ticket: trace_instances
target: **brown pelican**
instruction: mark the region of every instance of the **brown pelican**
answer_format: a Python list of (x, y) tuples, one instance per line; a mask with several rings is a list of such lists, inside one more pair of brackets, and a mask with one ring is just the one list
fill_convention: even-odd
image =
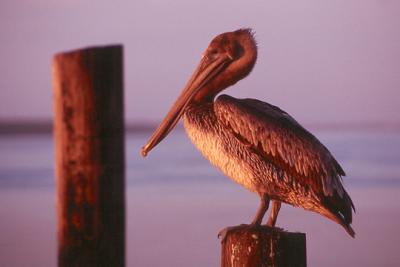
[(316, 212), (342, 225), (353, 238), (355, 234), (351, 227), (353, 202), (340, 181), (345, 172), (325, 146), (286, 112), (275, 106), (255, 99), (239, 99), (226, 95), (221, 95), (214, 101), (217, 94), (247, 76), (252, 70), (257, 58), (257, 46), (251, 29), (240, 29), (236, 31), (220, 34), (213, 39), (204, 53), (200, 63), (180, 95), (160, 125), (155, 131), (141, 151), (143, 157), (164, 138), (165, 138), (183, 115), (185, 129), (190, 139), (206, 158), (226, 175), (249, 190), (258, 194), (261, 199), (261, 204), (251, 225), (260, 225), (271, 200), (272, 208), (267, 224), (273, 228), (282, 202)]

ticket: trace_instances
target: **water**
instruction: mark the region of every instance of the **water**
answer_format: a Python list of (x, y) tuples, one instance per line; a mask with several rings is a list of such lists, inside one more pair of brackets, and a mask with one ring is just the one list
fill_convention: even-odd
[[(147, 135), (129, 135), (126, 142), (127, 180), (127, 223), (126, 228), (127, 250), (127, 266), (219, 266), (220, 244), (216, 237), (218, 231), (226, 226), (250, 222), (258, 206), (258, 197), (236, 185), (211, 166), (190, 143), (183, 132), (175, 131), (143, 160), (139, 155), (139, 149), (145, 143)], [(278, 224), (285, 229), (307, 233), (308, 266), (400, 266), (400, 255), (397, 251), (400, 235), (398, 228), (400, 223), (400, 134), (395, 132), (315, 132), (321, 141), (329, 148), (344, 168), (348, 176), (344, 178), (344, 183), (356, 206), (357, 211), (353, 225), (356, 232), (356, 239), (351, 239), (341, 227), (316, 214), (287, 206), (283, 207), (278, 218)], [(44, 135), (36, 136), (0, 137), (0, 266), (56, 266), (55, 186), (52, 137)]]

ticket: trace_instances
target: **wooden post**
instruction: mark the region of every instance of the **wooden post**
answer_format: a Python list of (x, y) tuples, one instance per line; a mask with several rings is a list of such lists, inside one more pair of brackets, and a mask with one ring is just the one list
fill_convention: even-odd
[(55, 110), (54, 127), (56, 150), (57, 198), (58, 220), (58, 266), (124, 266), (125, 243), (124, 236), (124, 142), (122, 45), (90, 48), (57, 54), (53, 60), (53, 72), (54, 106)]
[(222, 249), (221, 266), (225, 267), (306, 267), (306, 238), (304, 233), (292, 233), (265, 226), (256, 227), (246, 226), (238, 226), (236, 227), (228, 227), (232, 230), (228, 230), (224, 240), (222, 242)]

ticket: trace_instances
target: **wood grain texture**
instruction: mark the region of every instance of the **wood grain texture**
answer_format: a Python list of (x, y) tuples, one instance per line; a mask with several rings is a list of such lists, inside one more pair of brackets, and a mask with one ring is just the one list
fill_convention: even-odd
[(222, 243), (221, 267), (306, 267), (306, 238), (304, 233), (292, 233), (265, 226), (255, 227), (248, 227), (238, 226), (228, 231), (225, 239)]
[(57, 199), (58, 221), (58, 255), (59, 266), (124, 266), (125, 262), (124, 257), (125, 246), (124, 231), (124, 129), (123, 106), (123, 79), (122, 46), (114, 46), (89, 48), (58, 54), (53, 59), (54, 116), (54, 131), (56, 150)]

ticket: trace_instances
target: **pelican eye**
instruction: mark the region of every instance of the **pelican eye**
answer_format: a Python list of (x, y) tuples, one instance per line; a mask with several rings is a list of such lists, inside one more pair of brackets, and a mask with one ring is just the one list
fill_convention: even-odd
[(207, 56), (209, 59), (213, 59), (217, 56), (218, 52), (218, 50), (216, 49), (210, 49), (212, 50), (208, 51)]

